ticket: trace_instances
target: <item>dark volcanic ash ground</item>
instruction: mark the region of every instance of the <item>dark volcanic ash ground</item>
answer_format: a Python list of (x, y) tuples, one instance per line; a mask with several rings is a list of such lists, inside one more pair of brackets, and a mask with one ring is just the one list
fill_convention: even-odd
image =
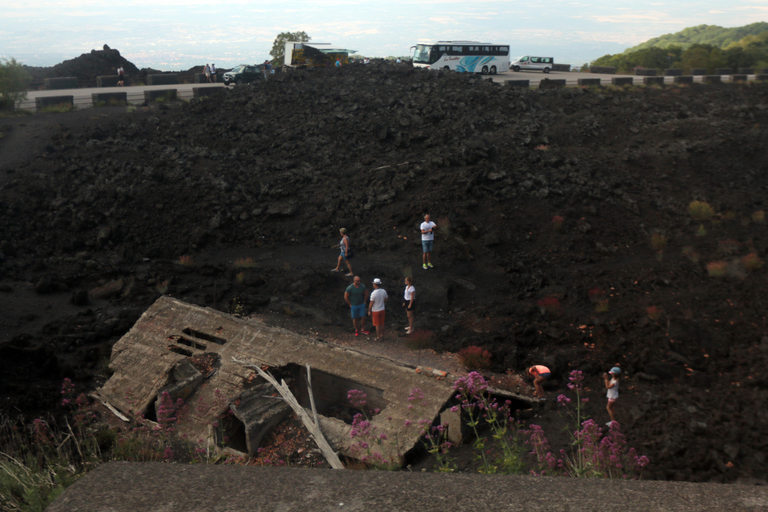
[[(347, 226), (357, 255), (352, 264), (366, 282), (380, 276), (392, 295), (391, 326), (400, 329), (404, 317), (398, 305), (403, 275), (415, 275), (418, 300), (417, 327), (434, 332), (434, 348), (453, 351), (472, 344), (490, 349), (497, 372), (542, 363), (553, 367), (561, 391), (571, 369), (583, 369), (591, 386), (588, 413), (607, 422), (600, 375), (618, 361), (625, 370), (618, 414), (630, 443), (651, 458), (650, 478), (753, 482), (766, 480), (767, 385), (766, 286), (768, 152), (768, 86), (731, 84), (666, 88), (522, 90), (456, 74), (433, 73), (393, 66), (349, 66), (342, 69), (299, 71), (182, 105), (161, 105), (134, 111), (98, 110), (6, 120), (0, 126), (0, 328), (0, 394), (3, 410), (31, 412), (54, 406), (61, 377), (70, 376), (87, 386), (103, 379), (111, 345), (161, 293), (224, 310), (259, 314), (304, 333), (315, 329), (348, 332), (349, 320), (341, 297), (347, 279), (329, 271), (335, 263), (338, 228)], [(421, 270), (418, 225), (425, 211), (439, 224), (433, 271)], [(714, 214), (698, 220), (688, 210), (693, 200), (709, 203)]]

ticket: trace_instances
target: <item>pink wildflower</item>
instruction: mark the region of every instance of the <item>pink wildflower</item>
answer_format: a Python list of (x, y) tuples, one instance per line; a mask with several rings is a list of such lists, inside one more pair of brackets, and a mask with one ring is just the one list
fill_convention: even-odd
[(569, 381), (570, 381), (567, 385), (568, 388), (572, 390), (581, 391), (583, 383), (584, 378), (582, 370), (572, 370), (569, 375)]
[(416, 387), (414, 387), (410, 392), (408, 397), (408, 401), (420, 400), (424, 399), (424, 394), (420, 388)]
[(367, 395), (364, 391), (352, 389), (347, 392), (347, 398), (350, 403), (353, 407), (360, 408), (364, 408), (367, 404)]

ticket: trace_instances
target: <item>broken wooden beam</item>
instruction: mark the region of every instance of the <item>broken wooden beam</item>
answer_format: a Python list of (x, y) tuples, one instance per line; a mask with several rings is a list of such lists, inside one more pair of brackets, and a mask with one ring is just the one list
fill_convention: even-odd
[(299, 417), (304, 425), (310, 433), (329, 464), (334, 469), (346, 469), (337, 454), (326, 440), (318, 423), (310, 417), (304, 408), (299, 403), (283, 379), (279, 384), (273, 376), (263, 370), (259, 367), (237, 359), (233, 357), (233, 362), (254, 370), (275, 388), (285, 401), (294, 411)]

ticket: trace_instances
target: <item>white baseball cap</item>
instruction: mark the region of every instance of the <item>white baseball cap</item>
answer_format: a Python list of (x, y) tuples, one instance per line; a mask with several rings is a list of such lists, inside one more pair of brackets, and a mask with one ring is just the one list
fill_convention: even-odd
[(381, 279), (377, 278), (374, 278), (373, 281), (374, 285), (375, 284), (381, 285), (382, 283)]

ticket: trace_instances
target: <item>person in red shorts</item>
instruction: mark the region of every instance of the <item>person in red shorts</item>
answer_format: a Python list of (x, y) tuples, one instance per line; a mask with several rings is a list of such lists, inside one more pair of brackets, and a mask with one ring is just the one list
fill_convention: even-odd
[(368, 310), (369, 317), (371, 315), (372, 322), (376, 329), (376, 340), (382, 340), (384, 332), (385, 309), (388, 296), (386, 291), (381, 287), (382, 282), (378, 277), (373, 280), (374, 291), (370, 295), (370, 300)]

